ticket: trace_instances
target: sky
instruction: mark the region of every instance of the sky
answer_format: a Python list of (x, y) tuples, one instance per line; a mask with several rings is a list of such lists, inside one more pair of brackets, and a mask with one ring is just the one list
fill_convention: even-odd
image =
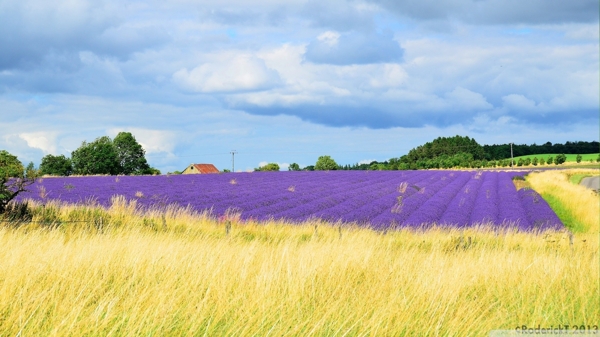
[(598, 141), (600, 130), (599, 4), (597, 0), (327, 0), (248, 1), (154, 0), (0, 0), (0, 148), (18, 156), (22, 162), (39, 164), (44, 155), (69, 155), (83, 143), (107, 135), (113, 137), (122, 131), (131, 132), (144, 147), (149, 164), (165, 173), (183, 169), (191, 163), (211, 163), (221, 170), (232, 168), (235, 157), (235, 171), (248, 171), (270, 162), (278, 163), (284, 171), (290, 163), (313, 166), (320, 155), (329, 155), (341, 165), (385, 160), (406, 154), (410, 149), (439, 137), (469, 136), (481, 144), (525, 144), (573, 141)]

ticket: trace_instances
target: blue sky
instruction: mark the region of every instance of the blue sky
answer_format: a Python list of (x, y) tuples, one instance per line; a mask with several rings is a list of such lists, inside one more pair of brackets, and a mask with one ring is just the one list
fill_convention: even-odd
[(474, 138), (481, 144), (586, 141), (599, 140), (599, 5), (597, 0), (449, 0), (249, 1), (227, 0), (218, 2), (189, 0), (161, 1), (75, 0), (50, 2), (39, 0), (0, 0), (0, 147), (18, 156), (21, 161), (39, 163), (44, 154), (69, 154), (83, 142), (122, 131), (131, 131), (145, 148), (150, 164), (165, 172), (184, 169), (189, 163), (213, 163), (220, 169), (231, 168), (231, 150), (236, 150), (236, 170), (251, 170), (265, 162), (275, 162), (285, 169), (290, 162), (312, 166), (320, 155), (330, 155), (340, 164), (380, 161), (406, 154), (411, 148), (441, 136), (466, 135)]

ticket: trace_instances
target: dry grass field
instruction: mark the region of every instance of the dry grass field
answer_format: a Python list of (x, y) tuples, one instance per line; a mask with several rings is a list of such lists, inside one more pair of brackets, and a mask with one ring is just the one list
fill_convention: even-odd
[[(115, 198), (112, 208), (105, 210), (90, 206), (36, 205), (33, 223), (4, 225), (0, 230), (0, 334), (6, 336), (429, 336), (484, 336), (494, 329), (514, 329), (518, 326), (597, 325), (600, 320), (598, 210), (590, 207), (578, 208), (588, 199), (564, 204), (582, 225), (571, 241), (568, 232), (536, 234), (496, 231), (484, 228), (463, 230), (438, 228), (423, 232), (404, 230), (384, 233), (333, 224), (309, 223), (300, 226), (281, 223), (224, 223), (184, 209), (169, 209), (164, 215), (159, 212), (139, 213), (134, 205)], [(542, 180), (562, 187), (570, 182), (539, 174), (528, 178), (536, 190)], [(598, 206), (598, 197), (589, 193), (590, 203)]]

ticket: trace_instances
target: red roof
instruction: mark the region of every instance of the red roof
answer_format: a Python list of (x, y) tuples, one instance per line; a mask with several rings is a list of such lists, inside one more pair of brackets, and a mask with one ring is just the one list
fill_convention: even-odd
[(219, 170), (212, 164), (192, 164), (194, 168), (198, 172), (202, 174), (213, 173), (219, 173)]

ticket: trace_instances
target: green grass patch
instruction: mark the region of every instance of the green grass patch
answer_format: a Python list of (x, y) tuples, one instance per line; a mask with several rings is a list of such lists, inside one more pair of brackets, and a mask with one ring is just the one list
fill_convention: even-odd
[(591, 177), (591, 175), (587, 174), (574, 174), (569, 177), (569, 181), (574, 184), (577, 185), (579, 185), (583, 179), (587, 177)]
[[(524, 156), (514, 157), (515, 163), (518, 159), (522, 159), (524, 160), (528, 158), (532, 160), (535, 156), (539, 159), (543, 158), (546, 160), (550, 157), (557, 158), (555, 157), (559, 154), (531, 154), (533, 155), (528, 155)], [(588, 163), (591, 159), (595, 164), (598, 157), (599, 153), (593, 153), (591, 154), (581, 154), (582, 158), (582, 163)], [(566, 158), (566, 162), (576, 162), (576, 160), (577, 154), (565, 154)]]
[(547, 193), (543, 193), (542, 197), (549, 205), (554, 211), (566, 227), (575, 233), (582, 233), (586, 232), (586, 226), (575, 218), (567, 207), (564, 206), (557, 197), (551, 194)]

